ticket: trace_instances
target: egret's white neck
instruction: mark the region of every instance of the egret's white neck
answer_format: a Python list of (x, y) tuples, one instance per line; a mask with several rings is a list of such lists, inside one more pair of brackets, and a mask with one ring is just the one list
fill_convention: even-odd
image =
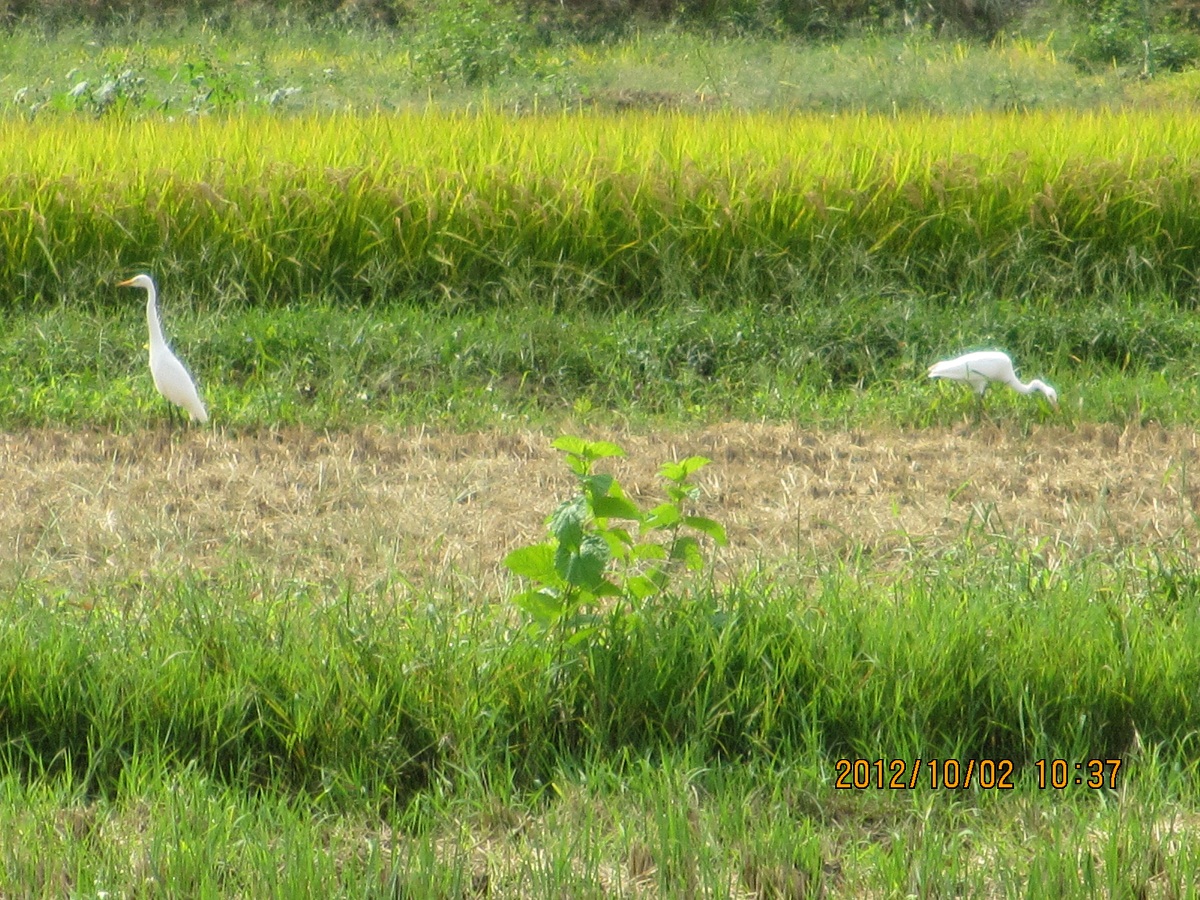
[(156, 299), (156, 289), (152, 283), (147, 289), (148, 296), (147, 305), (147, 318), (149, 329), (151, 348), (165, 347), (166, 343), (157, 312)]
[(1033, 379), (1027, 384), (1020, 381), (1019, 378), (1014, 377), (1010, 384), (1014, 389), (1023, 394), (1028, 395), (1037, 392), (1043, 393), (1048, 399), (1052, 399), (1050, 394), (1047, 389), (1047, 385), (1038, 379)]

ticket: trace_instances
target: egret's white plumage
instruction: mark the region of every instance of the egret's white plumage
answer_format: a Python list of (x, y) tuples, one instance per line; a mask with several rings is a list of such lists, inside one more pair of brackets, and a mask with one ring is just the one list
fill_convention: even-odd
[(930, 367), (928, 374), (929, 378), (943, 378), (966, 382), (981, 397), (989, 384), (993, 382), (1006, 384), (1025, 395), (1037, 392), (1043, 393), (1052, 405), (1057, 406), (1057, 392), (1051, 387), (1037, 378), (1025, 384), (1016, 376), (1011, 358), (1001, 351), (986, 350), (967, 353), (956, 358), (939, 362)]
[(149, 275), (140, 274), (117, 285), (145, 289), (148, 295), (146, 311), (149, 331), (149, 364), (154, 383), (159, 392), (170, 402), (185, 409), (194, 420), (202, 423), (208, 421), (208, 415), (194, 383), (186, 368), (170, 349), (165, 339), (158, 316), (156, 286)]

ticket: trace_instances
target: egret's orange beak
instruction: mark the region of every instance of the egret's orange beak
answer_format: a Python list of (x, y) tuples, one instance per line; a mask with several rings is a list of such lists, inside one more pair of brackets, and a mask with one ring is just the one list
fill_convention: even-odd
[(122, 287), (127, 287), (132, 286), (133, 278), (126, 280), (119, 283), (115, 286)]

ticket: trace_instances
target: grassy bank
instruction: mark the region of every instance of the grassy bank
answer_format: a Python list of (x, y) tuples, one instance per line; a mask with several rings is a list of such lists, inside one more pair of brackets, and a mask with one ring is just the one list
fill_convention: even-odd
[(643, 608), (640, 625), (604, 616), (598, 634), (574, 645), (521, 629), (498, 598), (476, 597), (456, 610), (395, 588), (369, 595), (246, 579), (235, 572), (47, 597), (31, 583), (16, 587), (4, 650), (7, 768), (46, 775), (70, 771), (92, 793), (112, 793), (133, 756), (159, 757), (245, 789), (269, 788), (346, 803), (365, 797), (378, 809), (404, 808), (418, 791), (468, 772), (531, 789), (567, 762), (660, 754), (685, 746), (705, 763), (857, 757), (1006, 758), (1020, 765), (1013, 780), (1030, 778), (1029, 762), (1039, 757), (1116, 757), (1132, 751), (1134, 732), (1184, 765), (1193, 756), (1197, 722), (1191, 691), (1200, 662), (1194, 649), (1196, 577), (1183, 558), (1064, 561), (1055, 568), (992, 540), (975, 552), (918, 560), (898, 584), (881, 583), (844, 569), (817, 569), (803, 586), (750, 581), (722, 591), (698, 590)]
[[(339, 431), (375, 421), (395, 428), (428, 424), (442, 429), (552, 427), (569, 421), (594, 427), (705, 424), (725, 419), (791, 421), (812, 427), (925, 427), (957, 423), (973, 413), (971, 393), (960, 386), (931, 383), (924, 375), (931, 362), (976, 346), (1001, 346), (1011, 351), (1024, 378), (1043, 377), (1061, 392), (1060, 411), (1002, 388), (991, 391), (985, 406), (1001, 420), (1177, 424), (1200, 417), (1194, 360), (1200, 336), (1195, 314), (1164, 295), (1063, 301), (1056, 297), (989, 303), (980, 298), (948, 299), (907, 294), (804, 293), (790, 303), (710, 300), (681, 291), (675, 305), (655, 311), (591, 310), (568, 298), (543, 302), (533, 297), (494, 307), (404, 305), (353, 307), (320, 303), (263, 309), (233, 302), (221, 305), (163, 280), (162, 314), (173, 344), (195, 374), (218, 427), (240, 431), (296, 424)], [(98, 285), (104, 306), (61, 305), (6, 313), (0, 349), (7, 365), (0, 379), (0, 423), (9, 428), (44, 426), (139, 428), (165, 420), (166, 408), (152, 385), (146, 362), (146, 328), (142, 293)]]
[[(84, 891), (166, 883), (285, 893), (303, 883), (336, 892), (440, 889), (459, 896), (482, 876), (503, 896), (570, 889), (633, 892), (639, 879), (664, 895), (690, 889), (725, 895), (740, 885), (785, 891), (821, 883), (840, 896), (863, 890), (1028, 890), (1049, 896), (1193, 883), (1195, 773), (1196, 583), (1186, 556), (1094, 555), (1052, 565), (982, 531), (967, 532), (958, 549), (918, 555), (902, 577), (812, 560), (811, 578), (795, 585), (750, 578), (726, 589), (696, 588), (652, 605), (634, 628), (612, 617), (591, 642), (568, 648), (518, 627), (499, 597), (462, 598), (455, 605), (398, 587), (335, 592), (233, 569), (62, 597), (27, 582), (10, 590), (3, 655), (4, 879), (46, 896), (65, 884)], [(917, 759), (1012, 759), (1013, 789), (837, 790), (838, 759)], [(1120, 758), (1123, 764), (1102, 788), (1038, 786), (1034, 759), (1079, 760)], [(971, 848), (955, 867), (938, 862)]]

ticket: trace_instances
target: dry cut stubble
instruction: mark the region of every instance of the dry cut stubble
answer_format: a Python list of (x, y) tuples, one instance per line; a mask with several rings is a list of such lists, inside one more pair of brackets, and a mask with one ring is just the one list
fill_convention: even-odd
[[(203, 572), (239, 559), (285, 578), (365, 584), (398, 580), (432, 587), (449, 580), (494, 597), (504, 590), (503, 556), (513, 547), (543, 538), (545, 517), (573, 486), (549, 433), (471, 433), (391, 432), (369, 428), (335, 435), (299, 429), (238, 435), (196, 428), (183, 433), (34, 430), (0, 436), (0, 543), (10, 548), (3, 578), (29, 577), (67, 588), (113, 579), (150, 578), (190, 570)], [(728, 525), (731, 546), (716, 554), (720, 574), (757, 562), (805, 564), (811, 554), (867, 553), (882, 566), (898, 565), (917, 547), (937, 549), (958, 539), (971, 521), (1058, 553), (1131, 545), (1189, 544), (1200, 497), (1189, 476), (1198, 450), (1196, 431), (1106, 426), (1044, 427), (1024, 436), (1013, 429), (817, 432), (791, 426), (728, 423), (686, 432), (606, 433), (629, 453), (610, 467), (638, 502), (651, 505), (663, 498), (656, 468), (663, 461), (701, 453), (714, 461), (698, 475), (698, 511)]]

